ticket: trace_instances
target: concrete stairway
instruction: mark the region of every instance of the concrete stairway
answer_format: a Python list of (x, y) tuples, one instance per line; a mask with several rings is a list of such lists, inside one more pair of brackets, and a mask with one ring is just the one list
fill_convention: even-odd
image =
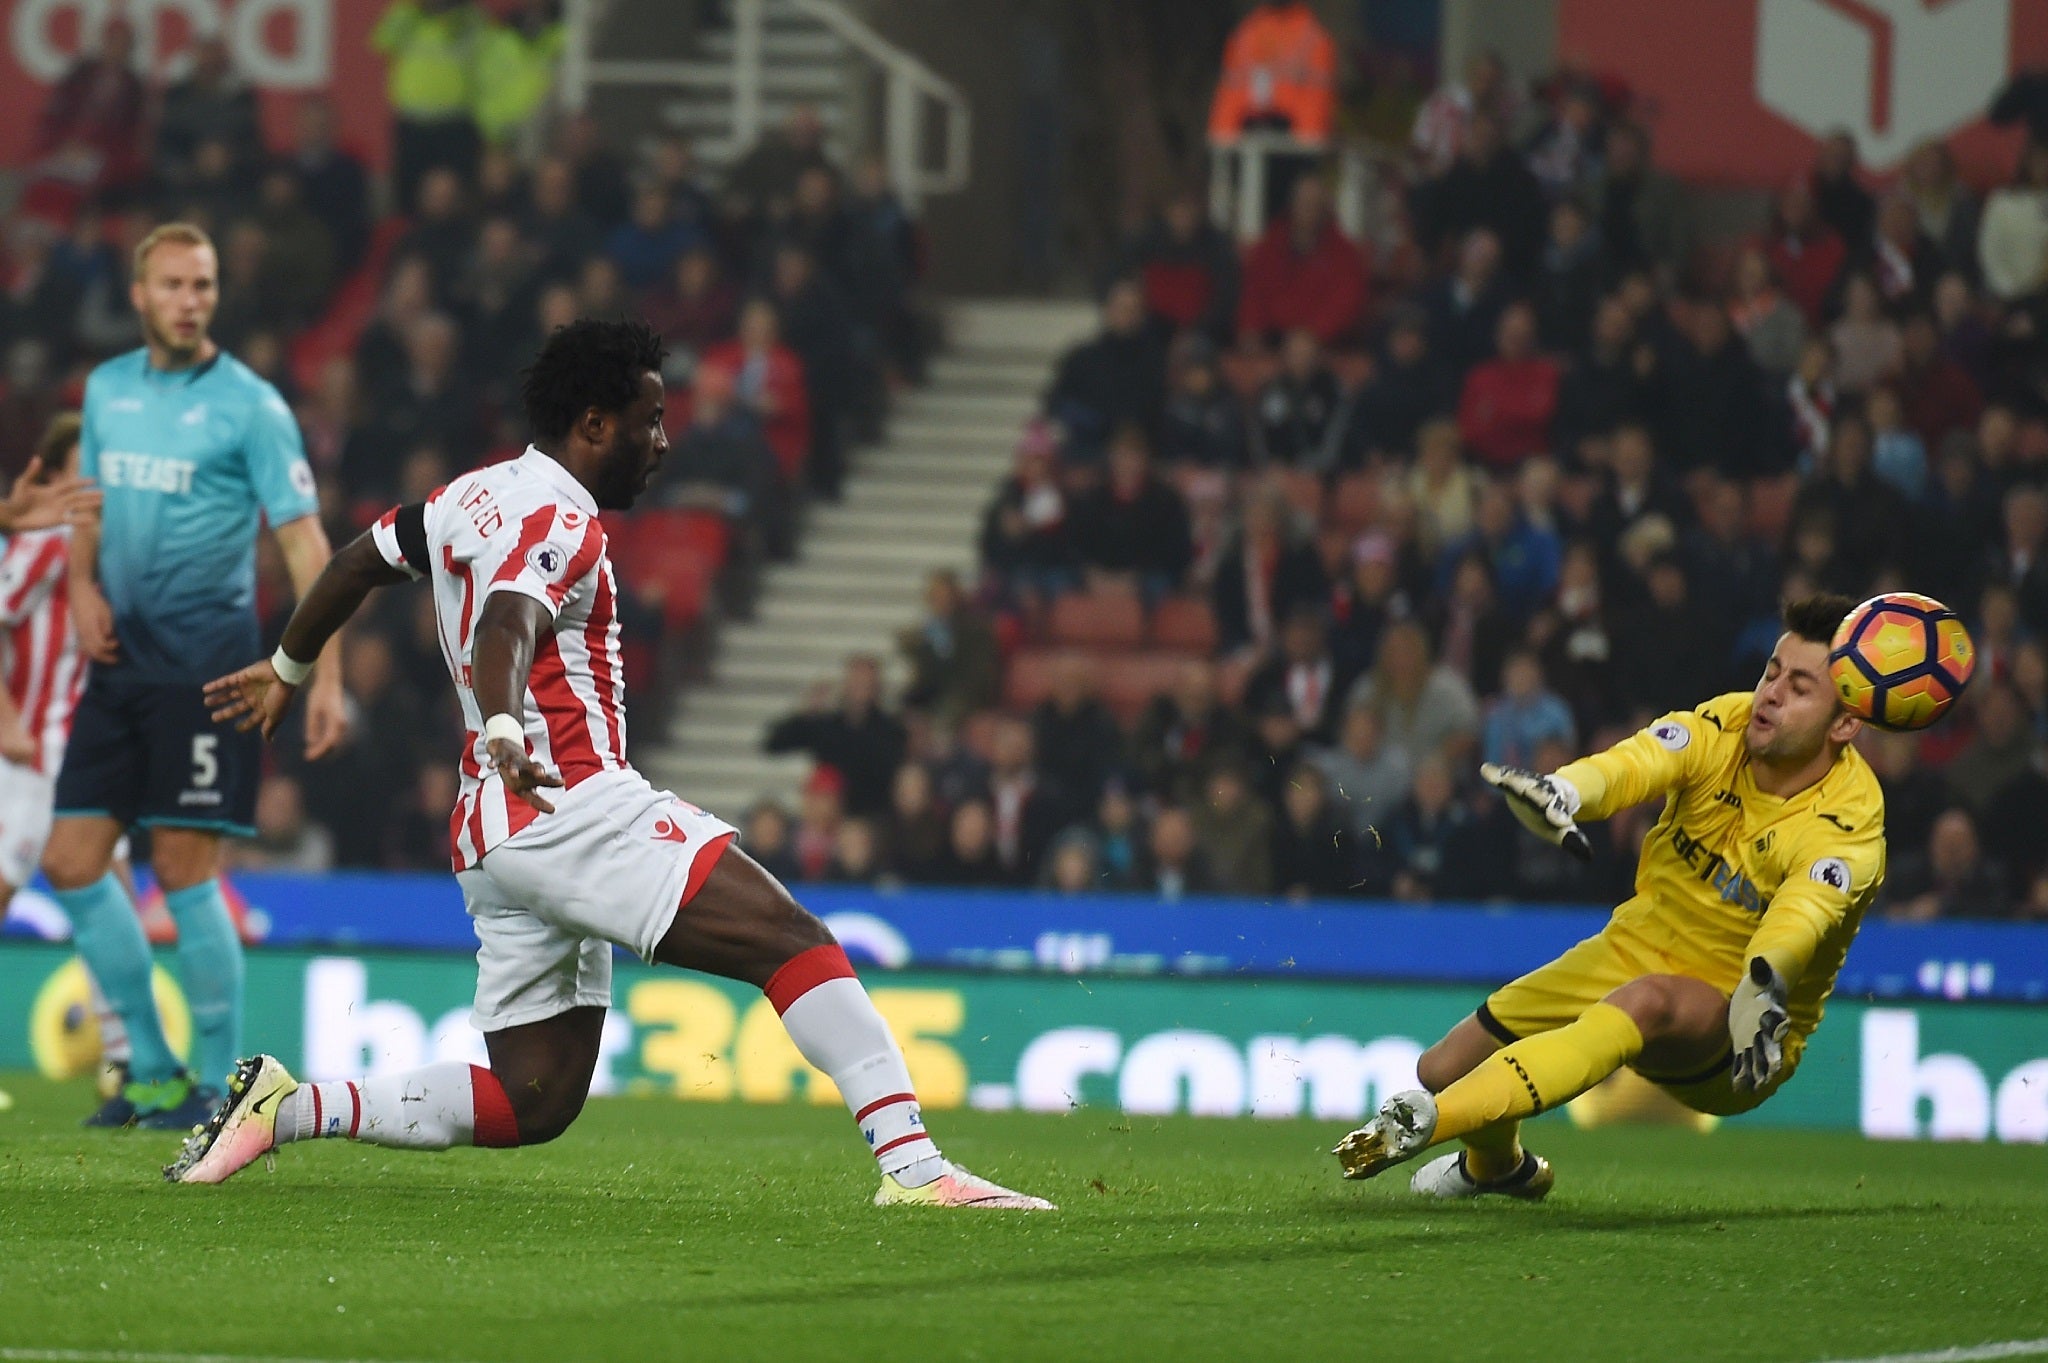
[(756, 620), (724, 627), (710, 679), (684, 696), (665, 743), (641, 757), (651, 778), (706, 808), (735, 821), (763, 795), (792, 801), (811, 765), (803, 756), (770, 757), (760, 749), (769, 722), (797, 707), (805, 690), (816, 681), (837, 678), (846, 655), (866, 650), (895, 663), (895, 633), (919, 618), (924, 576), (941, 567), (972, 574), (981, 514), (1009, 463), (1019, 429), (1033, 412), (1059, 351), (1092, 331), (1095, 314), (1086, 304), (991, 301), (954, 303), (946, 309), (947, 347), (933, 362), (929, 385), (896, 404), (884, 443), (858, 452), (843, 504), (814, 508), (801, 541), (799, 562), (772, 567), (765, 576)]
[[(813, 108), (828, 131), (828, 143), (843, 159), (854, 142), (855, 90), (847, 47), (836, 34), (806, 15), (769, 0), (762, 40), (763, 68), (762, 116), (764, 129), (781, 128), (800, 104)], [(687, 134), (694, 140), (700, 164), (715, 172), (731, 164), (747, 149), (737, 144), (732, 127), (732, 71), (734, 36), (730, 29), (711, 27), (698, 34), (696, 52), (702, 63), (700, 83), (662, 102), (661, 117), (667, 127)]]
[[(597, 106), (613, 136), (628, 141), (660, 131), (684, 133), (693, 141), (700, 167), (714, 183), (746, 150), (735, 134), (734, 34), (728, 20), (703, 4), (694, 19), (683, 17), (683, 0), (593, 0), (592, 57), (601, 62), (655, 62), (671, 64), (662, 79), (609, 80), (596, 88)], [(826, 128), (828, 147), (844, 162), (866, 141), (858, 66), (845, 42), (822, 22), (780, 0), (765, 0), (762, 38), (761, 113), (763, 130), (780, 129), (798, 106), (812, 107)]]

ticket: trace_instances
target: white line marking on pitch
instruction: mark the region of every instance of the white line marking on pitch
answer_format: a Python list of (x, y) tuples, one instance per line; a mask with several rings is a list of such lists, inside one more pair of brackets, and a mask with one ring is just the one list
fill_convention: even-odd
[(394, 1363), (369, 1359), (291, 1359), (246, 1353), (130, 1353), (124, 1349), (0, 1349), (0, 1363)]
[(2016, 1340), (1922, 1352), (1893, 1354), (1853, 1360), (1830, 1360), (1829, 1363), (1979, 1363), (1983, 1361), (2048, 1355), (2048, 1337), (2030, 1340)]

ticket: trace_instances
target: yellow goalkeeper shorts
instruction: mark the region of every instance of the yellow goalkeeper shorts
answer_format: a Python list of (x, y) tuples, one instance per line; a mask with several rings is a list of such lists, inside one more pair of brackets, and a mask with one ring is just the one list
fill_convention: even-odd
[[(1674, 957), (1639, 938), (1612, 927), (1571, 947), (1563, 955), (1493, 992), (1475, 1013), (1479, 1024), (1504, 1045), (1573, 1023), (1590, 1007), (1620, 987), (1646, 975), (1669, 974), (1702, 980), (1709, 972)], [(1725, 1050), (1715, 1064), (1692, 1074), (1662, 1075), (1631, 1067), (1692, 1110), (1718, 1116), (1736, 1115), (1759, 1106), (1787, 1080), (1797, 1065), (1807, 1038), (1795, 1030), (1784, 1038), (1785, 1066), (1770, 1086), (1758, 1091), (1738, 1092), (1731, 1083), (1732, 1050)]]

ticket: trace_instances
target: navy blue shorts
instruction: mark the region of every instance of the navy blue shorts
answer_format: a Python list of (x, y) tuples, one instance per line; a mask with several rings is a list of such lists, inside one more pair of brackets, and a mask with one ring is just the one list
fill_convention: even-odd
[(104, 815), (124, 825), (190, 827), (241, 836), (253, 836), (253, 815), (261, 763), (261, 736), (236, 732), (231, 724), (216, 725), (207, 714), (200, 684), (126, 680), (94, 666), (78, 705), (55, 790), (55, 816)]

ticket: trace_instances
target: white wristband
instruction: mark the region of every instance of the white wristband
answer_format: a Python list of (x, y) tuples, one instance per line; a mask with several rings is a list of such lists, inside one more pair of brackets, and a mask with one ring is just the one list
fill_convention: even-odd
[(522, 724), (507, 713), (499, 713), (488, 718), (483, 726), (482, 735), (487, 745), (494, 740), (503, 739), (525, 749), (525, 732)]
[(281, 646), (274, 653), (270, 661), (274, 671), (280, 680), (289, 685), (296, 687), (302, 686), (313, 669), (313, 664), (300, 662), (290, 657)]

